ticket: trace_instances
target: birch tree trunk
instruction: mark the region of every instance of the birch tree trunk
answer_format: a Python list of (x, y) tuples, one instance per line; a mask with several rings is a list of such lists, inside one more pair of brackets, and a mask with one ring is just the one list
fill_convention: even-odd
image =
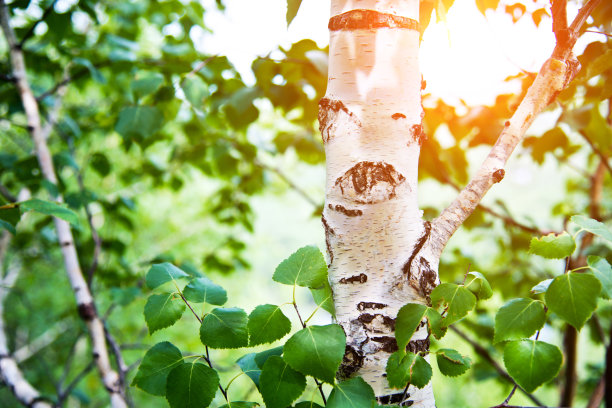
[[(418, 63), (419, 32), (418, 28), (419, 0), (332, 0), (330, 22), (329, 78), (325, 97), (320, 102), (319, 122), (326, 153), (326, 200), (322, 220), (324, 224), (337, 320), (347, 334), (346, 354), (339, 375), (345, 377), (360, 375), (371, 385), (381, 403), (412, 403), (413, 407), (435, 407), (431, 384), (421, 390), (411, 386), (405, 396), (403, 391), (390, 388), (384, 375), (387, 359), (398, 347), (394, 336), (395, 318), (399, 309), (407, 303), (427, 303), (428, 295), (437, 283), (438, 257), (433, 257), (426, 244), (431, 225), (423, 220), (417, 202), (418, 162), (422, 137), (421, 76)], [(425, 326), (419, 328), (407, 348), (414, 352), (429, 349), (429, 337)]]

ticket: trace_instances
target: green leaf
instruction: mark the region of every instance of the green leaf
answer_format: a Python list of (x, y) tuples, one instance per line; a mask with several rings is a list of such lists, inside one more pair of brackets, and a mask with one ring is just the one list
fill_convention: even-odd
[(161, 127), (163, 123), (163, 114), (158, 108), (150, 106), (134, 106), (123, 108), (119, 113), (118, 121), (115, 126), (115, 131), (121, 135), (127, 140), (134, 139), (138, 141), (144, 140), (156, 133)]
[(133, 80), (131, 84), (131, 88), (135, 98), (137, 100), (146, 95), (156, 92), (163, 83), (164, 82), (164, 78), (162, 74), (157, 72), (148, 72), (143, 75), (139, 75), (137, 79)]
[(246, 401), (232, 401), (227, 404), (222, 405), (218, 408), (254, 408), (260, 405), (259, 403)]
[(333, 301), (333, 294), (329, 282), (326, 281), (322, 288), (314, 289), (309, 289), (312, 295), (315, 304), (328, 312), (333, 316), (335, 316), (335, 309)]
[(287, 0), (287, 11), (286, 15), (287, 27), (289, 27), (289, 26), (297, 14), (302, 2), (302, 0)]
[(298, 403), (293, 407), (298, 408), (324, 408), (321, 406), (311, 401), (303, 401)]
[(189, 275), (177, 267), (170, 263), (166, 262), (165, 263), (155, 264), (150, 268), (146, 275), (145, 279), (146, 283), (149, 288), (154, 289), (163, 284), (171, 281), (175, 281), (182, 278), (188, 278)]
[(306, 377), (301, 373), (294, 370), (279, 356), (271, 356), (264, 364), (260, 378), (260, 386), (259, 388), (267, 408), (285, 408), (298, 398), (302, 394), (306, 387)]
[(310, 375), (328, 383), (334, 384), (335, 375), (342, 361), (344, 355), (346, 343), (346, 337), (342, 328), (336, 324), (323, 326), (309, 326), (299, 331), (287, 340), (284, 349), (284, 358), (292, 368), (304, 374)]
[(396, 337), (399, 350), (404, 350), (425, 316), (427, 310), (427, 306), (414, 303), (410, 303), (405, 305), (398, 311), (395, 328), (395, 337)]
[(181, 364), (176, 367), (168, 374), (166, 388), (166, 397), (171, 408), (201, 408), (209, 406), (215, 396), (219, 383), (219, 377), (216, 371), (204, 364), (195, 361)]
[(592, 270), (594, 274), (599, 280), (601, 284), (602, 288), (601, 294), (603, 298), (612, 299), (612, 268), (605, 258), (597, 256), (592, 255), (587, 257), (587, 262), (589, 266)]
[(453, 349), (441, 349), (436, 352), (437, 356), (436, 357), (437, 363), (441, 373), (444, 375), (454, 377), (461, 375), (469, 369), (471, 365), (471, 360)]
[(22, 214), (30, 210), (47, 215), (57, 217), (74, 225), (78, 225), (78, 217), (73, 211), (68, 209), (57, 203), (41, 200), (36, 198), (19, 203), (19, 207)]
[(428, 320), (429, 329), (436, 339), (440, 340), (446, 334), (447, 328), (446, 326), (443, 326), (443, 320), (444, 320), (438, 311), (432, 308), (428, 308), (426, 312), (426, 316)]
[(290, 285), (296, 285), (315, 289), (323, 287), (327, 280), (327, 267), (323, 255), (316, 246), (306, 246), (298, 250), (279, 264), (274, 273), (273, 280), (280, 283)]
[(245, 374), (250, 377), (257, 387), (259, 388), (259, 379), (261, 374), (262, 368), (269, 357), (274, 356), (280, 356), (283, 351), (283, 346), (274, 348), (257, 353), (250, 353), (240, 358), (237, 362), (238, 365)]
[(442, 322), (442, 326), (446, 327), (466, 316), (474, 307), (476, 303), (476, 296), (465, 287), (451, 283), (443, 283), (434, 288), (430, 295), (431, 300), (434, 307), (439, 308), (442, 304), (447, 308), (446, 315)]
[(291, 322), (282, 312), (278, 306), (267, 304), (258, 306), (250, 313), (248, 320), (248, 329), (250, 337), (249, 342), (250, 347), (266, 343), (270, 343), (283, 337), (291, 331)]
[(596, 308), (597, 300), (601, 290), (601, 285), (598, 279), (594, 275), (587, 273), (570, 272), (560, 276), (556, 277), (550, 285), (545, 295), (545, 301), (548, 308), (579, 331)]
[(547, 279), (538, 283), (538, 284), (533, 287), (532, 288), (530, 292), (534, 294), (538, 294), (545, 293), (552, 282), (554, 280), (551, 278), (552, 279)]
[(206, 303), (219, 306), (225, 304), (227, 300), (227, 294), (224, 288), (214, 283), (209, 279), (205, 277), (200, 277), (191, 281), (183, 290), (183, 294), (187, 300), (196, 303), (206, 302)]
[(493, 292), (490, 285), (488, 281), (483, 274), (479, 272), (474, 271), (469, 273), (466, 281), (465, 286), (468, 289), (480, 300), (485, 300), (491, 298)]
[(152, 334), (156, 331), (173, 325), (182, 315), (185, 309), (185, 304), (182, 299), (173, 293), (152, 294), (148, 299), (144, 309), (145, 320), (149, 330), (149, 333)]
[(532, 237), (530, 244), (529, 253), (541, 256), (550, 259), (559, 259), (569, 257), (574, 251), (576, 246), (573, 237), (564, 231), (564, 232), (558, 235), (551, 233), (540, 238)]
[(374, 392), (369, 384), (368, 384), (360, 377), (355, 377), (348, 380), (337, 383), (329, 396), (326, 408), (372, 408), (376, 402)]
[(546, 320), (546, 316), (544, 304), (540, 301), (526, 298), (520, 299), (512, 299), (501, 307), (498, 311), (495, 317), (495, 321), (494, 344), (506, 340), (527, 338), (531, 336), (538, 330), (542, 328)]
[(248, 345), (248, 333), (247, 324), (248, 320), (246, 312), (239, 308), (216, 308), (204, 317), (200, 329), (200, 338), (203, 344), (216, 349), (228, 349), (244, 347)]
[(429, 382), (432, 376), (432, 369), (428, 362), (421, 356), (410, 352), (404, 353), (401, 349), (391, 354), (388, 360), (386, 368), (388, 384), (394, 388), (403, 388), (408, 384), (421, 388), (425, 387)]
[(182, 88), (186, 98), (191, 104), (195, 108), (202, 110), (205, 98), (209, 96), (209, 92), (208, 88), (206, 84), (200, 77), (196, 76), (190, 76), (183, 81), (181, 87)]
[(575, 215), (570, 218), (571, 221), (576, 224), (583, 229), (589, 232), (607, 240), (607, 241), (612, 242), (612, 232), (602, 223), (596, 220), (580, 215)]
[(562, 353), (556, 346), (540, 341), (524, 339), (508, 342), (504, 350), (504, 363), (510, 375), (517, 383), (528, 392), (532, 392), (541, 385), (555, 377), (559, 371), (562, 361)]
[(166, 380), (169, 372), (183, 361), (182, 355), (179, 349), (169, 342), (165, 341), (157, 344), (147, 351), (139, 367), (132, 384), (151, 394), (161, 396), (165, 395), (166, 387)]
[(237, 360), (237, 363), (241, 370), (254, 382), (257, 387), (259, 387), (259, 380), (261, 373), (261, 367), (258, 366), (255, 360), (256, 353), (248, 353)]
[(0, 206), (0, 227), (6, 229), (14, 235), (16, 234), (16, 227), (21, 218), (21, 213), (18, 204), (13, 203)]
[(261, 368), (262, 368), (269, 357), (274, 356), (280, 356), (283, 354), (284, 346), (279, 346), (274, 348), (262, 351), (258, 353), (256, 353), (255, 357), (255, 361), (257, 365)]

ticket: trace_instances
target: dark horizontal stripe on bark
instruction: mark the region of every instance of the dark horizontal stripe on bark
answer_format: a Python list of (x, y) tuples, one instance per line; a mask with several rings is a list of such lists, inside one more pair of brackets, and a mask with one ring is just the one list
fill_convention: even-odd
[(366, 29), (387, 28), (394, 28), (414, 30), (419, 31), (419, 25), (416, 20), (406, 17), (386, 13), (382, 13), (374, 10), (360, 9), (356, 9), (331, 17), (329, 21), (328, 27), (330, 31)]
[(364, 283), (367, 281), (367, 277), (364, 273), (346, 278), (341, 278), (338, 282), (342, 284), (353, 283)]
[(401, 392), (397, 393), (383, 396), (377, 397), (378, 403), (382, 405), (388, 405), (400, 403), (402, 404), (399, 406), (411, 406), (413, 403), (413, 401), (404, 400), (404, 398), (407, 398), (411, 395), (408, 393)]
[(363, 215), (363, 214), (362, 210), (356, 209), (352, 210), (345, 207), (341, 205), (337, 205), (333, 206), (330, 204), (327, 206), (332, 210), (334, 210), (342, 213), (347, 216), (352, 217), (359, 216)]
[(360, 302), (357, 306), (357, 310), (363, 311), (366, 309), (382, 309), (388, 306), (387, 304), (372, 302)]

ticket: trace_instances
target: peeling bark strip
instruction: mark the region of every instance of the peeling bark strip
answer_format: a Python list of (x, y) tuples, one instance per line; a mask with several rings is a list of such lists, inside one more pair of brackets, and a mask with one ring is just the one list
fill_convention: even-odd
[(321, 219), (324, 227), (325, 233), (325, 237), (327, 250), (329, 255), (329, 261), (328, 268), (333, 262), (334, 257), (332, 247), (330, 241), (330, 235), (331, 235), (335, 234), (334, 230), (329, 225), (326, 220), (324, 215), (322, 215)]
[(364, 311), (366, 309), (382, 309), (388, 306), (387, 304), (372, 302), (361, 302), (357, 305), (357, 309), (360, 311)]
[(355, 373), (363, 366), (364, 358), (363, 353), (357, 350), (348, 344), (345, 349), (345, 353), (341, 365), (339, 369), (338, 375), (340, 379), (346, 379), (351, 377)]
[(350, 210), (341, 205), (337, 205), (333, 206), (330, 203), (328, 206), (329, 209), (337, 211), (342, 213), (349, 217), (360, 216), (363, 214), (362, 210), (357, 209), (355, 210)]
[(342, 101), (334, 100), (325, 97), (319, 100), (319, 109), (318, 113), (319, 129), (324, 143), (327, 143), (331, 139), (330, 130), (339, 112), (341, 111), (345, 113), (359, 124), (359, 122), (355, 115), (346, 107)]
[(429, 296), (432, 291), (436, 286), (436, 273), (431, 267), (428, 261), (424, 258), (420, 256), (419, 264), (419, 268), (421, 273), (419, 280), (419, 291), (421, 295), (429, 300)]
[[(358, 163), (344, 173), (344, 175), (336, 179), (335, 186), (339, 187), (344, 197), (360, 204), (370, 204), (390, 200), (396, 196), (396, 187), (405, 182), (405, 177), (395, 170), (393, 166), (387, 163), (381, 162), (363, 161)], [(379, 186), (384, 182), (386, 185)]]
[(413, 19), (397, 15), (379, 12), (374, 10), (360, 9), (356, 9), (331, 17), (329, 21), (328, 27), (330, 31), (367, 29), (388, 28), (394, 28), (414, 30), (419, 31), (419, 22)]
[(430, 234), (431, 230), (431, 223), (428, 221), (424, 221), (424, 232), (417, 242), (407, 262), (403, 266), (402, 270), (407, 280), (411, 280), (411, 265), (416, 256), (422, 248), (427, 240)]
[(418, 143), (420, 147), (424, 141), (427, 140), (427, 136), (421, 123), (417, 125), (412, 125), (411, 130), (412, 140)]
[(353, 283), (364, 283), (367, 281), (367, 277), (368, 276), (363, 273), (361, 273), (361, 274), (349, 277), (350, 278), (341, 278), (338, 282), (344, 284)]
[(389, 353), (393, 353), (398, 350), (398, 346), (395, 337), (385, 336), (382, 336), (378, 337), (372, 337), (371, 340), (378, 343), (382, 344), (382, 345), (380, 349), (384, 351)]

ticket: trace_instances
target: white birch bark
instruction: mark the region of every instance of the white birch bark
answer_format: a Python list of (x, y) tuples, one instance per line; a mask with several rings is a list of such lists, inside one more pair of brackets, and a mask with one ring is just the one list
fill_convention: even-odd
[[(419, 34), (416, 21), (418, 17), (418, 1), (335, 0), (331, 5), (329, 75), (326, 95), (320, 102), (320, 127), (325, 146), (327, 160), (326, 199), (323, 215), (330, 265), (330, 282), (333, 289), (337, 320), (347, 334), (347, 348), (340, 376), (360, 375), (372, 386), (377, 396), (388, 400), (391, 394), (400, 399), (403, 391), (390, 388), (384, 375), (388, 356), (398, 348), (394, 336), (395, 318), (399, 309), (408, 302), (426, 303), (428, 294), (437, 280), (438, 261), (428, 253), (419, 252), (428, 237), (429, 225), (424, 223), (417, 202), (418, 161), (422, 134), (421, 79), (418, 63)], [(435, 407), (432, 390), (429, 386), (422, 390), (410, 387), (408, 400), (413, 401), (413, 406)], [(417, 350), (427, 350), (429, 346), (427, 328), (420, 328), (408, 347)]]

